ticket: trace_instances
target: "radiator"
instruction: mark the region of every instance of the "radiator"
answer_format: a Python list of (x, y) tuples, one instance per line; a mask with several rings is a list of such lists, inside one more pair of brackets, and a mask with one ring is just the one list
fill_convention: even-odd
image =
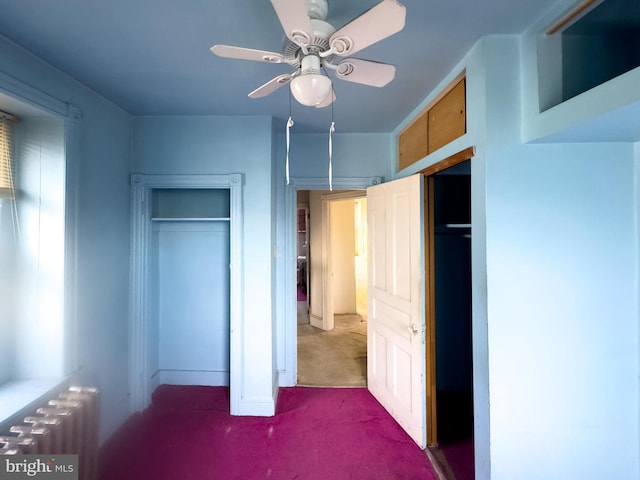
[(0, 455), (33, 454), (78, 454), (79, 480), (97, 480), (98, 442), (99, 402), (98, 389), (91, 387), (70, 386), (67, 391), (60, 393), (58, 397), (45, 402), (30, 415), (25, 417), (23, 424), (12, 426), (7, 435), (0, 435)]

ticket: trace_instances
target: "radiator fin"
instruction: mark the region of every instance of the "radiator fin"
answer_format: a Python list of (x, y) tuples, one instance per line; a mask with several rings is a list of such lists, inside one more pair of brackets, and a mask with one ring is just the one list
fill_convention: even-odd
[(30, 415), (24, 418), (24, 424), (12, 426), (6, 435), (0, 435), (0, 455), (33, 454), (78, 454), (79, 480), (97, 480), (99, 405), (99, 391), (93, 387), (71, 386), (68, 390), (59, 394), (57, 398), (53, 398)]

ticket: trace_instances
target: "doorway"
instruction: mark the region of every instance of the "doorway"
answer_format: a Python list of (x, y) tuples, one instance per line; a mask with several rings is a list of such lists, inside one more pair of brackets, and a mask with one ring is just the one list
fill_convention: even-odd
[(354, 387), (366, 386), (366, 356), (367, 304), (366, 287), (367, 283), (366, 218), (366, 197), (363, 191), (346, 191), (338, 192), (297, 190), (296, 236), (297, 258), (297, 380), (297, 385)]
[(436, 438), (429, 443), (436, 445), (432, 450), (448, 476), (460, 480), (472, 480), (474, 476), (473, 429), (473, 377), (471, 293), (471, 184), (470, 160), (427, 177), (429, 195), (432, 202), (431, 216), (433, 249), (433, 267), (432, 274), (434, 282), (435, 350)]
[(160, 384), (229, 386), (230, 300), (230, 257), (229, 233), (230, 221), (230, 189), (157, 188), (151, 190), (151, 236), (148, 266), (151, 274), (149, 280), (150, 343), (155, 347), (149, 359), (151, 367)]
[(298, 191), (296, 221), (296, 290), (297, 312), (297, 323), (302, 324), (309, 323), (309, 302), (310, 298), (309, 285), (309, 271), (308, 267), (309, 259), (309, 220), (309, 191)]
[[(241, 350), (242, 342), (242, 278), (243, 264), (241, 252), (242, 238), (242, 174), (214, 175), (155, 175), (131, 174), (131, 211), (132, 217), (131, 240), (131, 314), (130, 319), (131, 341), (129, 347), (129, 378), (131, 410), (136, 411), (146, 408), (150, 402), (152, 393), (164, 380), (173, 383), (228, 384), (230, 388), (230, 411), (232, 415), (241, 414), (243, 405), (240, 386), (243, 382)], [(194, 240), (200, 251), (223, 250), (225, 255), (208, 258), (210, 269), (205, 269), (209, 280), (225, 282), (224, 308), (218, 311), (220, 320), (218, 324), (223, 333), (217, 332), (220, 344), (207, 344), (211, 348), (220, 348), (219, 356), (214, 357), (208, 352), (204, 354), (207, 364), (202, 364), (196, 355), (189, 358), (191, 348), (188, 338), (171, 337), (176, 317), (158, 317), (160, 306), (157, 300), (164, 290), (173, 291), (175, 286), (170, 281), (158, 289), (156, 270), (164, 267), (169, 281), (174, 265), (182, 269), (190, 267), (184, 264)], [(188, 274), (179, 277), (188, 280), (179, 286), (184, 295), (192, 294), (185, 286), (199, 269), (199, 265), (189, 264), (193, 267)], [(184, 340), (185, 357), (175, 344)], [(173, 296), (173, 307), (183, 302), (183, 298)], [(192, 329), (186, 333), (193, 336), (199, 333)], [(161, 321), (165, 321), (164, 337)], [(162, 249), (168, 254), (159, 256)]]

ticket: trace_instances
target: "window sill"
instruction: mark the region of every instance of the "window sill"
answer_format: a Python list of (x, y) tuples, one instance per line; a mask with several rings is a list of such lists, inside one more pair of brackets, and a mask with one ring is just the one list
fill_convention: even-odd
[(11, 381), (0, 385), (0, 434), (5, 433), (13, 425), (22, 423), (22, 417), (29, 415), (37, 408), (50, 399), (54, 397), (55, 393), (66, 383), (64, 378), (58, 378), (56, 379), (44, 379), (17, 381)]

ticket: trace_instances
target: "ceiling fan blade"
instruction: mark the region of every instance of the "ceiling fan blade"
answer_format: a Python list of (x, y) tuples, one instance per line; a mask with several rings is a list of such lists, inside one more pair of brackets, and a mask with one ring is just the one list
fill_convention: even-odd
[(211, 52), (218, 56), (222, 57), (247, 60), (260, 61), (270, 63), (279, 63), (284, 62), (284, 58), (281, 54), (273, 52), (223, 45), (215, 45), (210, 48)]
[(335, 71), (337, 77), (343, 80), (378, 87), (383, 87), (393, 80), (395, 76), (396, 68), (394, 65), (355, 58), (347, 58), (338, 63)]
[(268, 82), (259, 87), (247, 95), (251, 98), (259, 98), (264, 97), (272, 93), (281, 87), (289, 83), (296, 74), (296, 72), (291, 73), (279, 75)]
[(340, 56), (348, 56), (402, 30), (405, 24), (406, 8), (396, 0), (384, 0), (332, 34), (330, 38), (330, 51)]
[(310, 45), (313, 34), (313, 28), (307, 12), (307, 0), (271, 0), (272, 5), (287, 37), (293, 42), (302, 47)]
[(324, 108), (332, 104), (336, 99), (335, 91), (332, 89), (330, 94), (327, 97), (327, 98), (320, 103), (316, 105), (315, 104), (315, 108)]

